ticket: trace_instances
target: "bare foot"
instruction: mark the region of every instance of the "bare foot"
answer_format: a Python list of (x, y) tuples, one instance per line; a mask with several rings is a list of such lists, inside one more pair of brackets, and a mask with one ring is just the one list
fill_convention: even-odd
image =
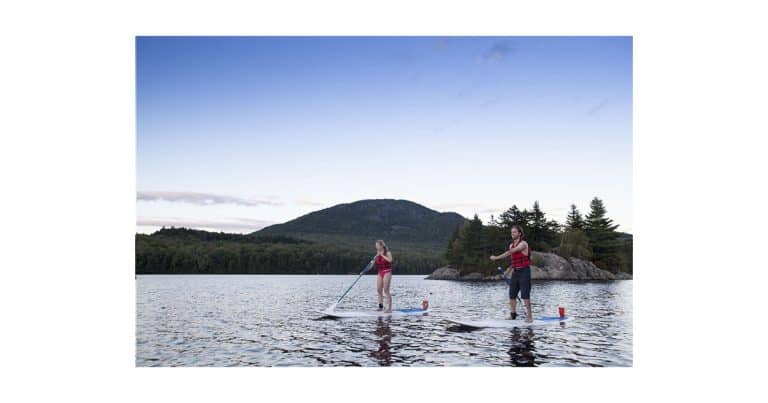
[(533, 319), (531, 318), (526, 318), (525, 323), (533, 323)]
[(392, 310), (390, 309), (388, 309), (384, 312), (387, 313), (392, 313)]

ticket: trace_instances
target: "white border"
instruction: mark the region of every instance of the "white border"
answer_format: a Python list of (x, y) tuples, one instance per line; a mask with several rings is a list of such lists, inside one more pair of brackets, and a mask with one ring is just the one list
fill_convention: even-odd
[[(759, 297), (766, 277), (758, 243), (765, 227), (762, 215), (764, 158), (766, 67), (764, 14), (745, 2), (720, 3), (599, 1), (512, 2), (508, 1), (330, 1), (235, 2), (141, 1), (119, 3), (72, 1), (4, 5), (0, 20), (3, 55), (1, 82), (3, 104), (1, 165), (5, 187), (2, 300), (4, 319), (5, 399), (101, 401), (122, 398), (138, 401), (284, 400), (387, 401), (403, 397), (419, 401), (482, 401), (497, 400), (619, 401), (627, 398), (704, 399), (749, 397), (758, 373), (747, 371), (758, 346), (750, 326), (731, 327), (725, 318), (739, 319), (747, 312), (763, 313)], [(635, 268), (635, 367), (630, 369), (344, 369), (134, 369), (133, 235), (135, 228), (134, 35), (188, 34), (547, 35), (633, 35), (635, 51)]]

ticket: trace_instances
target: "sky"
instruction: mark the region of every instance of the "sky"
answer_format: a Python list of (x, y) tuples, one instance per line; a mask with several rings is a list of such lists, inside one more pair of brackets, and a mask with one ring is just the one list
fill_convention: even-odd
[(591, 198), (600, 197), (620, 231), (632, 232), (632, 37), (136, 37), (137, 99), (137, 232), (150, 233), (164, 226), (181, 226), (218, 231), (246, 233), (317, 210), (362, 199), (407, 199), (439, 211), (453, 211), (470, 218), (475, 214), (485, 221), (514, 205), (529, 209), (536, 200), (549, 218), (563, 221), (571, 203), (586, 215)]

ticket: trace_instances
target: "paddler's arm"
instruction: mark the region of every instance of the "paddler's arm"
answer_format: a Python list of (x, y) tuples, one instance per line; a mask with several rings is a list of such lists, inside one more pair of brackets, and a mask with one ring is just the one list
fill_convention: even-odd
[(490, 258), (492, 260), (497, 260), (505, 258), (509, 256), (510, 256), (510, 254), (518, 252), (523, 250), (527, 248), (527, 243), (524, 241), (520, 243), (520, 244), (513, 248), (511, 248), (502, 254), (497, 256), (492, 255)]
[(491, 255), (490, 258), (493, 261), (506, 258), (507, 257), (510, 255), (511, 251), (507, 251), (502, 254), (497, 256), (495, 255)]

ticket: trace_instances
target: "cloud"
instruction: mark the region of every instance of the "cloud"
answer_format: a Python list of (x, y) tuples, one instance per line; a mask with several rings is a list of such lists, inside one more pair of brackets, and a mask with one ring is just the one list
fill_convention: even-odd
[(481, 60), (486, 63), (496, 63), (500, 62), (517, 51), (509, 40), (495, 42), (492, 46), (483, 53), (481, 57)]
[(319, 202), (305, 199), (302, 199), (295, 202), (299, 205), (312, 206), (320, 207), (323, 206), (326, 206), (326, 203)]
[(155, 192), (137, 192), (137, 201), (163, 201), (187, 203), (201, 205), (233, 204), (247, 206), (277, 206), (283, 204), (278, 202), (267, 200), (261, 200), (247, 199), (230, 196), (205, 193), (189, 192), (170, 192), (159, 191)]
[(174, 217), (137, 217), (137, 226), (160, 227), (182, 227), (196, 229), (202, 229), (227, 232), (252, 232), (277, 223), (272, 221), (247, 218), (234, 218), (218, 220), (194, 219), (189, 219)]
[(609, 104), (607, 99), (602, 99), (599, 103), (590, 108), (587, 112), (587, 114), (591, 116), (596, 114), (602, 109)]
[(464, 209), (478, 209), (484, 206), (478, 203), (467, 202), (469, 203), (449, 203), (439, 204), (435, 206), (437, 209), (441, 210)]

